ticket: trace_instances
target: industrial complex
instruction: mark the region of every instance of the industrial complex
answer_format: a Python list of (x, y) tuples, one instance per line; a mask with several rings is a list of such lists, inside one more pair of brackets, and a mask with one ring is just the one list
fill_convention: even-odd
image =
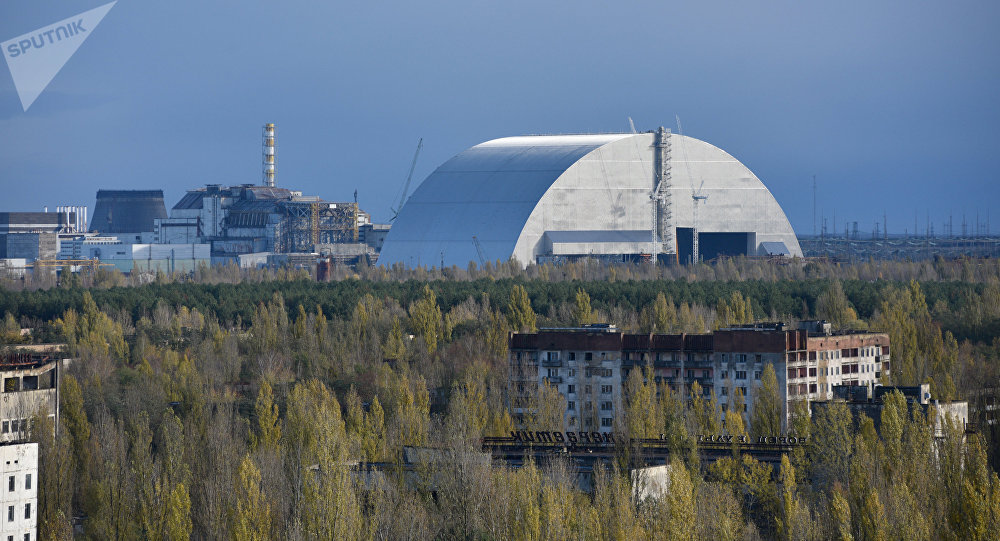
[(189, 190), (167, 213), (162, 190), (98, 190), (92, 218), (88, 223), (86, 206), (57, 207), (55, 212), (0, 213), (0, 259), (5, 260), (4, 269), (75, 266), (109, 266), (124, 272), (191, 272), (200, 265), (231, 263), (246, 266), (281, 265), (298, 255), (307, 255), (306, 263), (315, 263), (318, 259), (353, 264), (363, 260), (372, 264), (390, 226), (371, 223), (370, 215), (359, 209), (357, 202), (332, 202), (275, 185), (275, 124), (266, 124), (262, 131), (262, 183), (227, 186), (212, 184)]
[(390, 224), (376, 224), (354, 201), (330, 201), (276, 184), (275, 124), (262, 126), (260, 183), (231, 185), (210, 184), (192, 188), (167, 211), (162, 190), (98, 190), (90, 220), (87, 206), (67, 205), (36, 212), (0, 212), (0, 268), (7, 274), (35, 268), (114, 268), (124, 272), (190, 272), (202, 265), (235, 264), (244, 267), (330, 263), (417, 267), (446, 266), (514, 260), (523, 266), (585, 258), (624, 262), (647, 261), (662, 264), (686, 264), (728, 256), (777, 257), (822, 257), (832, 259), (923, 259), (938, 256), (1000, 256), (1000, 239), (979, 235), (976, 239), (894, 238), (876, 230), (869, 241), (858, 236), (857, 224), (841, 238), (831, 235), (798, 238), (778, 202), (755, 174), (727, 152), (709, 143), (661, 128), (646, 133), (518, 136), (487, 141), (459, 153), (432, 172), (407, 199), (421, 140)]

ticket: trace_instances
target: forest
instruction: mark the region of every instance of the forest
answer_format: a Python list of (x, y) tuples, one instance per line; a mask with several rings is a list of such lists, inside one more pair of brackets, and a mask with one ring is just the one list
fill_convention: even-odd
[[(27, 343), (63, 343), (72, 363), (61, 380), (59, 432), (43, 414), (35, 418), (31, 437), (40, 444), (39, 539), (140, 539), (992, 539), (1000, 526), (1000, 434), (987, 416), (1000, 391), (1000, 261), (985, 259), (886, 262), (765, 261), (739, 258), (692, 266), (612, 265), (589, 261), (521, 268), (516, 262), (443, 269), (335, 268), (331, 281), (318, 282), (302, 269), (251, 270), (206, 266), (190, 275), (125, 276), (110, 271), (0, 279), (0, 344), (9, 349)], [(970, 427), (951, 424), (936, 438), (929, 418), (894, 394), (887, 400), (880, 426), (835, 404), (809, 415), (807, 405), (796, 402), (789, 432), (808, 439), (775, 468), (739, 453), (710, 465), (700, 463), (693, 443), (696, 433), (775, 434), (773, 370), (755, 400), (754, 415), (722, 410), (713, 397), (681, 396), (632, 371), (614, 428), (631, 438), (666, 437), (671, 447), (669, 488), (660, 497), (640, 497), (628, 471), (642, 457), (631, 451), (595, 470), (592, 494), (577, 489), (573, 463), (555, 459), (513, 468), (482, 455), (481, 437), (507, 435), (516, 428), (507, 406), (507, 333), (599, 322), (611, 323), (629, 332), (702, 333), (736, 323), (827, 319), (837, 328), (886, 332), (891, 336), (894, 385), (930, 384), (934, 399), (970, 401)], [(557, 428), (564, 406), (542, 389), (533, 426)], [(433, 448), (448, 460), (422, 460), (411, 473), (401, 468), (405, 448)]]

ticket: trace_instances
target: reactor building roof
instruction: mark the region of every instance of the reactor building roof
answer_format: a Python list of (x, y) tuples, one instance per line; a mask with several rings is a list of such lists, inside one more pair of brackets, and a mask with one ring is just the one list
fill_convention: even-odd
[[(509, 137), (488, 141), (456, 155), (430, 174), (403, 206), (384, 243), (378, 262), (381, 266), (401, 263), (407, 266), (466, 265), (471, 261), (517, 259), (522, 265), (543, 260), (579, 257), (632, 258), (652, 253), (654, 162), (654, 133)], [(801, 250), (788, 220), (769, 190), (748, 168), (726, 152), (706, 142), (674, 133), (668, 137), (667, 168), (671, 175), (665, 204), (671, 213), (660, 228), (669, 228), (676, 245), (656, 252), (675, 252), (682, 263), (691, 257), (695, 215), (702, 259), (725, 255), (766, 255), (778, 252), (801, 257)]]

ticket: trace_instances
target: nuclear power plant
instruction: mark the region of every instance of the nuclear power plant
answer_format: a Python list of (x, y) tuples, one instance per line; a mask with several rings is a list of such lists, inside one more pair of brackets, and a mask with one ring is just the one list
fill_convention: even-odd
[(113, 268), (126, 272), (190, 272), (202, 265), (234, 264), (244, 267), (361, 263), (410, 267), (461, 266), (513, 260), (522, 265), (558, 263), (584, 258), (615, 262), (647, 262), (666, 265), (688, 264), (730, 256), (777, 258), (814, 257), (846, 261), (871, 258), (922, 259), (940, 256), (1000, 257), (1000, 238), (989, 236), (988, 213), (984, 236), (977, 217), (974, 238), (935, 238), (930, 221), (924, 238), (890, 236), (876, 226), (871, 239), (860, 238), (856, 221), (852, 234), (828, 235), (824, 218), (823, 235), (798, 239), (779, 203), (761, 180), (735, 157), (708, 142), (680, 134), (663, 128), (647, 132), (565, 135), (535, 135), (499, 138), (473, 146), (440, 165), (406, 198), (423, 141), (419, 143), (390, 224), (378, 224), (354, 201), (329, 201), (283, 185), (277, 180), (276, 124), (267, 122), (261, 129), (261, 177), (258, 183), (193, 186), (167, 212), (162, 189), (98, 190), (92, 216), (83, 205), (61, 205), (38, 212), (0, 212), (0, 275), (18, 274), (34, 268)]
[(356, 201), (334, 202), (276, 185), (276, 125), (269, 122), (262, 127), (262, 183), (227, 186), (213, 184), (191, 189), (167, 213), (162, 190), (98, 190), (92, 220), (87, 224), (87, 206), (59, 206), (56, 212), (0, 213), (0, 257), (3, 269), (71, 266), (112, 267), (125, 272), (189, 272), (204, 264), (237, 264), (244, 267), (271, 266), (289, 263), (312, 265), (319, 259), (350, 264), (366, 261), (374, 264), (388, 225), (372, 224), (369, 213), (360, 210)]

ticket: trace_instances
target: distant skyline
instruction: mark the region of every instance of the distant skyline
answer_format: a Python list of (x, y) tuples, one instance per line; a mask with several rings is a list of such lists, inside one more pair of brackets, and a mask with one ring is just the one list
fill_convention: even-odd
[[(754, 3), (731, 1), (697, 3), (631, 2), (376, 3), (355, 5), (305, 3), (144, 3), (119, 1), (25, 113), (5, 63), (0, 81), (0, 185), (4, 189), (0, 211), (25, 211), (65, 205), (93, 206), (97, 189), (163, 189), (168, 211), (187, 190), (210, 184), (261, 183), (261, 126), (277, 123), (276, 184), (333, 201), (351, 201), (357, 189), (360, 206), (381, 223), (390, 219), (419, 138), (425, 139), (409, 193), (434, 169), (464, 149), (490, 139), (523, 134), (627, 131), (630, 115), (639, 131), (674, 126), (675, 113), (682, 118), (684, 133), (721, 147), (749, 167), (770, 189), (800, 236), (814, 233), (813, 175), (818, 187), (816, 230), (837, 216), (837, 233), (853, 220), (865, 236), (886, 213), (890, 233), (925, 231), (928, 214), (938, 235), (951, 214), (958, 234), (964, 214), (971, 233), (977, 212), (984, 226), (989, 212), (991, 233), (1000, 233), (1000, 36), (995, 30), (1000, 4), (986, 1), (931, 2)], [(0, 42), (107, 3), (103, 0), (49, 2), (7, 0), (0, 9)]]

